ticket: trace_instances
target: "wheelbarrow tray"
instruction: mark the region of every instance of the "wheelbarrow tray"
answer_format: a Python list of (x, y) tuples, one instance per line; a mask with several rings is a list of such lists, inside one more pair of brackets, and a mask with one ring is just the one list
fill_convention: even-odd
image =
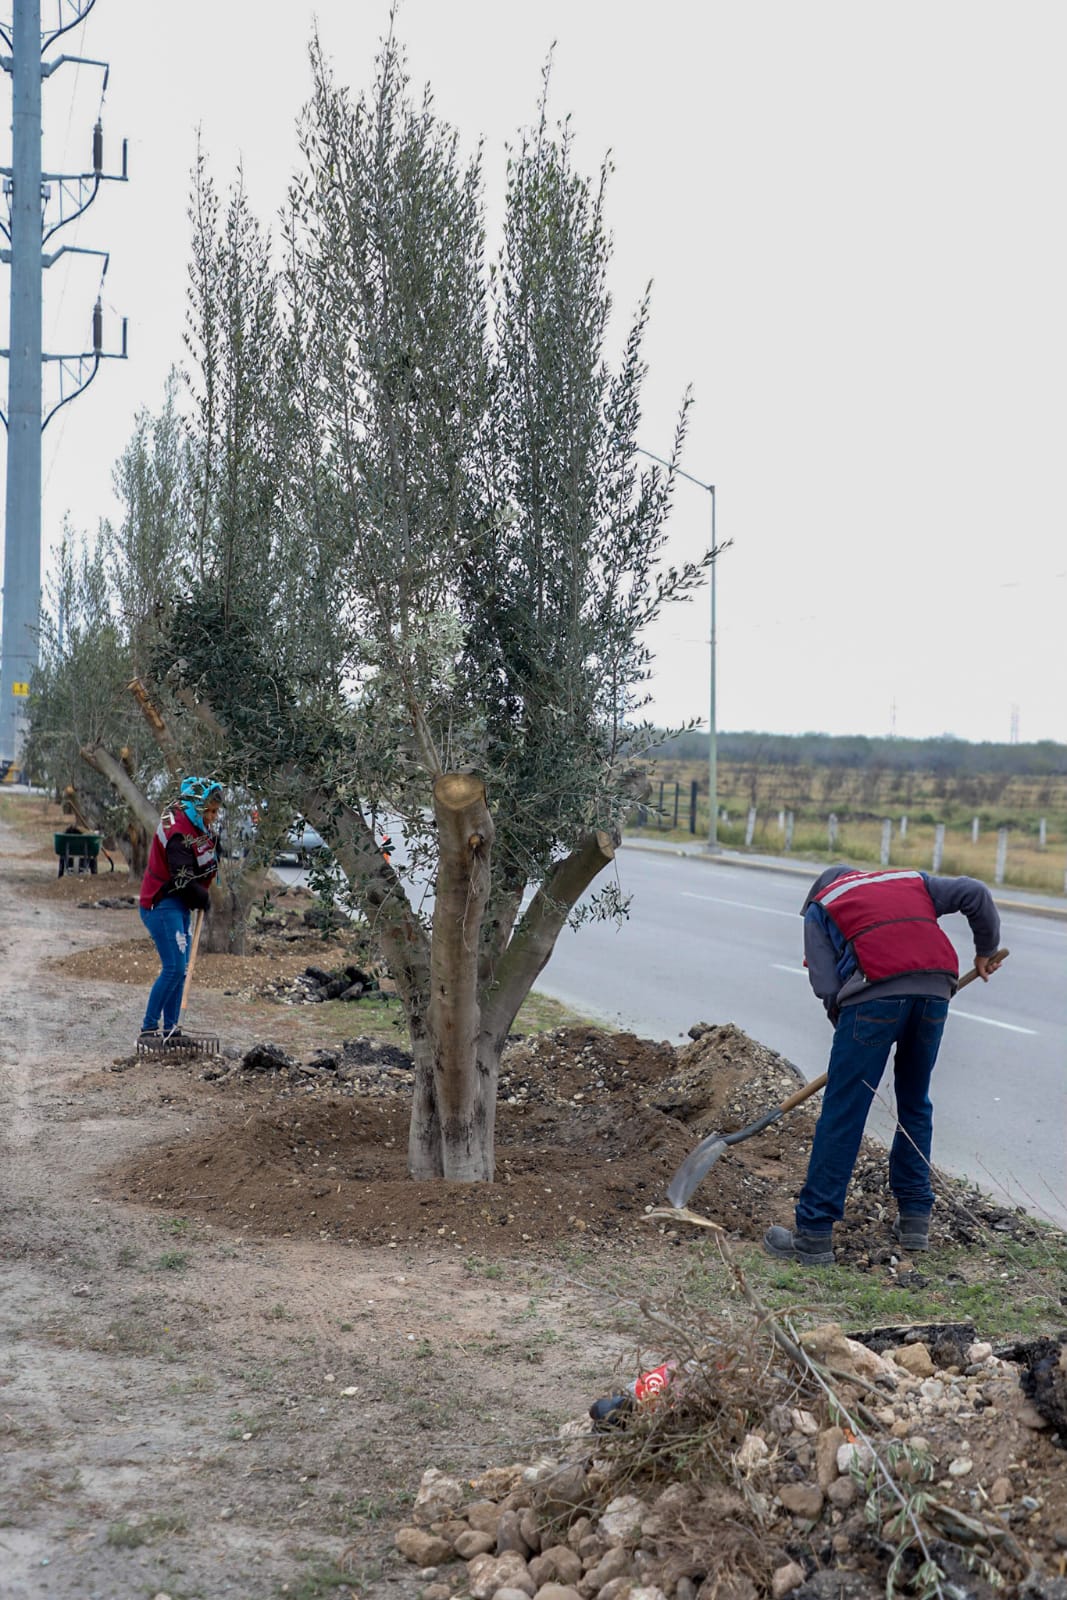
[(57, 856), (69, 857), (78, 856), (94, 858), (99, 855), (103, 835), (90, 833), (76, 834), (57, 832), (54, 835), (54, 850)]

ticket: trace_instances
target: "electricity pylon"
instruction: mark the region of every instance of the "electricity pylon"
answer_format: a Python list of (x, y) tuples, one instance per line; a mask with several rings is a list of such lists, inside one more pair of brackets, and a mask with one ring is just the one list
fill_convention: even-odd
[[(65, 252), (101, 256), (107, 270), (108, 252), (63, 245), (46, 255), (44, 244), (91, 205), (104, 181), (126, 181), (126, 146), (120, 174), (103, 172), (103, 129), (99, 118), (92, 134), (92, 170), (73, 174), (42, 173), (42, 84), (61, 64), (76, 63), (103, 69), (102, 99), (109, 71), (106, 63), (64, 54), (45, 62), (42, 58), (58, 39), (88, 15), (96, 0), (46, 0), (56, 23), (42, 28), (42, 0), (14, 0), (11, 24), (0, 24), (0, 37), (12, 51), (0, 64), (12, 76), (12, 165), (0, 170), (8, 203), (8, 222), (0, 225), (10, 247), (0, 249), (0, 261), (10, 265), (10, 348), (0, 352), (9, 359), (8, 409), (0, 415), (8, 434), (0, 687), (0, 776), (9, 780), (18, 775), (25, 736), (25, 711), (30, 682), (37, 663), (41, 581), (41, 433), (55, 412), (89, 385), (103, 360), (126, 358), (126, 324), (123, 320), (121, 351), (103, 350), (102, 307), (99, 296), (92, 317), (90, 350), (69, 354), (45, 354), (42, 349), (42, 274)], [(57, 362), (59, 398), (44, 411), (43, 363)]]

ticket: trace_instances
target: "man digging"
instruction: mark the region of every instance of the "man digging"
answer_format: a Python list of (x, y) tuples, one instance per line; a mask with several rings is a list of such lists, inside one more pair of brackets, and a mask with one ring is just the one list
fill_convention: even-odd
[(967, 917), (974, 940), (976, 973), (985, 982), (998, 966), (999, 917), (989, 888), (974, 878), (933, 876), (914, 870), (858, 871), (838, 864), (816, 878), (803, 904), (805, 961), (812, 987), (835, 1028), (826, 1084), (805, 1181), (795, 1204), (795, 1231), (775, 1224), (764, 1233), (764, 1247), (772, 1256), (818, 1266), (833, 1264), (832, 1228), (844, 1215), (844, 1203), (873, 1097), (895, 1044), (894, 1077), (898, 1125), (889, 1155), (889, 1183), (899, 1211), (893, 1235), (907, 1252), (927, 1249), (934, 1194), (931, 1183), (932, 1107), (928, 1091), (959, 969), (955, 950), (937, 919), (957, 911)]

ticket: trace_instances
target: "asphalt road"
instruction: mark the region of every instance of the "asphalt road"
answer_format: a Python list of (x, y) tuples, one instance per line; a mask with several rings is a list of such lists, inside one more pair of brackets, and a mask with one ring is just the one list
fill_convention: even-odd
[[(825, 1069), (832, 1032), (802, 968), (801, 906), (808, 877), (623, 848), (616, 859), (620, 887), (633, 898), (626, 923), (591, 923), (577, 931), (565, 929), (536, 988), (583, 1013), (646, 1036), (678, 1043), (694, 1022), (734, 1023), (752, 1037), (780, 1051), (810, 1080)], [(934, 1161), (945, 1170), (972, 1180), (985, 1192), (1067, 1227), (1067, 921), (1002, 911), (1002, 943), (1012, 954), (993, 980), (968, 986), (953, 1002), (934, 1078)], [(886, 1140), (893, 1135), (891, 1070), (886, 1074), (867, 1127)], [(966, 919), (957, 915), (941, 923), (957, 945), (962, 972), (973, 966), (973, 948)], [(293, 869), (275, 869), (282, 880), (300, 881), (304, 875)]]
[[(536, 987), (580, 1010), (647, 1036), (677, 1042), (695, 1021), (730, 1022), (783, 1054), (809, 1079), (824, 1071), (832, 1032), (802, 968), (802, 927), (799, 911), (808, 883), (801, 877), (738, 866), (715, 865), (623, 848), (617, 859), (620, 887), (633, 896), (629, 921), (621, 927), (602, 923), (565, 931)], [(1067, 1227), (1067, 922), (1002, 911), (1002, 943), (1012, 955), (992, 981), (969, 985), (953, 1002), (934, 1078), (935, 1164), (976, 1182), (985, 1191)], [(883, 1137), (892, 1136), (891, 1070), (884, 1080), (868, 1127)], [(965, 918), (956, 915), (941, 922), (960, 952), (961, 972), (973, 966), (973, 946)]]

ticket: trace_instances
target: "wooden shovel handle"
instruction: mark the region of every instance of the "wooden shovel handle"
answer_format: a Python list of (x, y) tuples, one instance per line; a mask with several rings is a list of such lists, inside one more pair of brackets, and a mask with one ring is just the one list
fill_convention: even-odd
[[(782, 1103), (780, 1110), (784, 1114), (791, 1110), (822, 1088), (827, 1083), (827, 1074), (823, 1073), (805, 1085)], [(978, 978), (977, 968), (973, 968), (958, 981), (957, 992)], [(1010, 953), (1007, 949), (999, 949), (991, 959), (999, 963), (1006, 959)]]
[(202, 910), (197, 910), (196, 915), (189, 960), (184, 983), (180, 1010), (180, 1014), (184, 1012), (188, 997), (204, 919), (204, 914)]

